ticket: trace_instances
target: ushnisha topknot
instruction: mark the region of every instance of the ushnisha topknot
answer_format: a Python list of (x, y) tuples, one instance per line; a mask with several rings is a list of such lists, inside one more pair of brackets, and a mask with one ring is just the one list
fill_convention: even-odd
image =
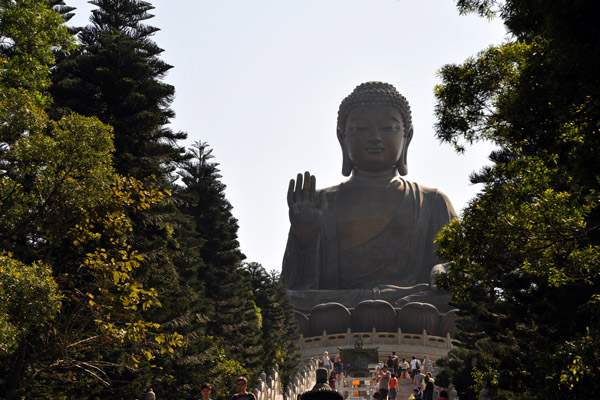
[(351, 110), (358, 106), (381, 105), (396, 108), (402, 116), (405, 130), (412, 130), (412, 121), (410, 107), (405, 97), (401, 95), (393, 85), (382, 82), (367, 82), (359, 85), (354, 89), (352, 93), (345, 98), (340, 105), (338, 113), (337, 126), (339, 131), (344, 132), (347, 117)]

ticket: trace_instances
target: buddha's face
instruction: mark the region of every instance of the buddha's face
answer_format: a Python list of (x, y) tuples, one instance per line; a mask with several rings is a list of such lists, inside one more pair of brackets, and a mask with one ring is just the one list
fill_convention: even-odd
[(348, 116), (343, 137), (343, 142), (348, 156), (354, 168), (370, 172), (376, 172), (394, 168), (401, 157), (405, 142), (405, 136), (401, 113), (392, 107), (370, 106), (364, 106), (353, 109)]

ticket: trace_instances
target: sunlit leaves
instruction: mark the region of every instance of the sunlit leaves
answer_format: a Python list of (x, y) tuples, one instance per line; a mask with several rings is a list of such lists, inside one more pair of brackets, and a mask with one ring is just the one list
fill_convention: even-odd
[(53, 319), (59, 310), (60, 306), (61, 296), (57, 286), (51, 275), (51, 269), (46, 265), (39, 263), (27, 265), (13, 259), (9, 253), (0, 253), (0, 356), (6, 356), (16, 349), (20, 340), (34, 329), (41, 329), (45, 323)]
[[(45, 1), (0, 1), (0, 179), (0, 280), (0, 391), (10, 387), (9, 398), (20, 388), (33, 397), (46, 397), (46, 388), (31, 392), (33, 386), (59, 385), (66, 380), (87, 388), (110, 384), (107, 368), (137, 368), (141, 359), (149, 362), (162, 351), (168, 352), (182, 345), (182, 338), (175, 332), (163, 335), (165, 343), (160, 345), (152, 339), (160, 328), (158, 324), (145, 318), (148, 309), (161, 306), (155, 289), (144, 285), (137, 274), (144, 259), (130, 243), (133, 226), (130, 216), (163, 202), (169, 193), (157, 189), (152, 177), (143, 182), (117, 175), (112, 165), (113, 151), (113, 129), (95, 118), (70, 113), (55, 121), (47, 116), (49, 77), (56, 49), (68, 50), (74, 41), (65, 28), (59, 15), (51, 11)], [(118, 350), (131, 357), (103, 360), (103, 355)], [(16, 353), (26, 358), (16, 363)]]
[(519, 78), (520, 68), (525, 60), (525, 55), (531, 51), (531, 46), (520, 43), (510, 43), (497, 47), (491, 47), (474, 57), (468, 59), (461, 65), (447, 65), (441, 68), (438, 74), (444, 83), (436, 86), (435, 93), (438, 100), (435, 111), (438, 121), (436, 125), (436, 133), (439, 138), (454, 145), (457, 150), (464, 151), (464, 145), (481, 140), (493, 140), (502, 146), (507, 144), (502, 135), (505, 122), (498, 118), (498, 112), (502, 107), (503, 102)]
[[(502, 168), (502, 184), (490, 185), (483, 194), (479, 195), (464, 212), (461, 221), (455, 221), (443, 232), (438, 242), (442, 256), (453, 261), (449, 271), (460, 271), (456, 277), (474, 281), (488, 289), (494, 288), (499, 271), (510, 273), (516, 268), (541, 276), (553, 286), (576, 283), (589, 283), (596, 277), (600, 253), (600, 248), (586, 239), (591, 229), (598, 229), (588, 223), (590, 213), (597, 208), (599, 199), (594, 191), (569, 192), (553, 189), (557, 181), (567, 181), (568, 177), (547, 167), (541, 160), (534, 158), (524, 158)], [(470, 287), (466, 284), (457, 292), (463, 299), (469, 297)], [(493, 270), (486, 268), (489, 264), (496, 265)]]
[(38, 93), (21, 88), (7, 88), (0, 91), (0, 115), (2, 119), (0, 125), (0, 152), (4, 151), (25, 132), (39, 132), (45, 127), (47, 116), (44, 110), (40, 107), (42, 102)]
[[(441, 254), (449, 263), (448, 274), (440, 278), (440, 285), (451, 292), (461, 311), (459, 322), (465, 352), (456, 352), (466, 369), (456, 373), (465, 390), (477, 391), (486, 385), (494, 398), (587, 398), (599, 390), (598, 344), (600, 340), (600, 309), (596, 306), (600, 279), (600, 197), (600, 102), (597, 63), (600, 53), (596, 16), (600, 10), (596, 1), (542, 3), (526, 1), (461, 0), (457, 2), (460, 12), (474, 12), (487, 17), (501, 15), (513, 42), (490, 48), (460, 65), (447, 65), (440, 70), (442, 83), (436, 87), (438, 122), (436, 136), (461, 151), (475, 140), (488, 140), (500, 147), (489, 156), (492, 163), (471, 177), (473, 182), (483, 184), (483, 190), (467, 207), (460, 218), (445, 229), (438, 241)], [(461, 369), (461, 363), (455, 363), (454, 370)], [(534, 390), (531, 382), (539, 383)]]
[(147, 332), (158, 328), (157, 324), (135, 319), (139, 311), (145, 311), (150, 307), (160, 307), (161, 303), (157, 298), (156, 289), (146, 288), (136, 279), (136, 270), (140, 267), (143, 257), (128, 244), (126, 238), (132, 227), (127, 212), (148, 208), (152, 204), (160, 203), (165, 195), (157, 191), (145, 189), (144, 185), (132, 178), (120, 178), (115, 181), (108, 192), (103, 193), (104, 206), (110, 205), (110, 208), (102, 208), (98, 214), (92, 213), (69, 231), (69, 235), (73, 235), (72, 240), (84, 257), (82, 262), (83, 272), (94, 277), (95, 292), (88, 293), (90, 309), (103, 332), (107, 335), (123, 341), (139, 342), (145, 339)]
[(1, 0), (0, 5), (1, 10), (0, 25), (0, 86), (5, 87), (22, 88), (33, 91), (41, 92), (48, 88), (50, 81), (48, 73), (54, 62), (54, 50), (61, 48), (65, 50), (71, 49), (75, 42), (66, 27), (62, 26), (63, 21), (59, 14), (49, 10), (49, 2), (37, 0)]

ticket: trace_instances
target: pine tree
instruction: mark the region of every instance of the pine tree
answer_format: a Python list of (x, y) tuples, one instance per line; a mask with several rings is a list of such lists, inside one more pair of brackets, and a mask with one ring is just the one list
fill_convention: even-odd
[(294, 310), (285, 287), (280, 281), (279, 275), (275, 270), (268, 274), (259, 263), (249, 263), (244, 265), (244, 269), (249, 272), (256, 304), (261, 311), (262, 319), (262, 334), (261, 345), (263, 349), (261, 360), (262, 371), (270, 372), (277, 363), (284, 385), (290, 381), (298, 366), (299, 356), (298, 340), (300, 333), (295, 319)]
[(195, 232), (202, 241), (199, 251), (205, 267), (199, 271), (199, 276), (205, 287), (205, 295), (215, 303), (208, 327), (208, 334), (220, 338), (228, 356), (242, 364), (253, 374), (259, 373), (260, 365), (259, 354), (261, 349), (259, 344), (260, 332), (260, 315), (254, 301), (251, 284), (241, 267), (241, 263), (245, 256), (241, 253), (237, 239), (237, 221), (231, 214), (232, 205), (226, 200), (224, 192), (225, 185), (221, 182), (217, 163), (212, 162), (212, 151), (205, 142), (196, 142), (190, 151), (194, 158), (184, 164), (180, 173), (182, 182), (186, 186), (178, 196), (181, 200), (180, 210), (193, 218), (195, 225)]
[[(184, 133), (171, 131), (166, 126), (173, 113), (169, 106), (174, 93), (173, 87), (160, 81), (171, 67), (158, 58), (162, 51), (150, 38), (157, 29), (143, 23), (150, 18), (151, 4), (136, 0), (96, 0), (91, 2), (99, 8), (92, 13), (91, 24), (79, 31), (80, 49), (60, 58), (53, 76), (52, 93), (55, 99), (52, 115), (55, 119), (72, 111), (93, 116), (114, 127), (115, 148), (114, 165), (119, 174), (143, 179), (147, 188), (173, 194), (168, 201), (132, 216), (134, 227), (130, 241), (144, 259), (138, 275), (143, 283), (156, 289), (162, 308), (151, 311), (151, 319), (161, 324), (161, 331), (167, 336), (176, 333), (183, 335), (186, 346), (141, 363), (139, 371), (126, 371), (111, 383), (116, 387), (127, 385), (134, 391), (151, 385), (166, 398), (184, 398), (196, 395), (203, 380), (210, 379), (225, 393), (238, 373), (255, 377), (266, 362), (261, 356), (261, 324), (264, 320), (255, 302), (250, 279), (241, 266), (243, 258), (237, 239), (237, 222), (231, 213), (231, 205), (226, 201), (218, 169), (206, 144), (199, 143), (187, 154), (175, 142), (186, 137)], [(172, 184), (175, 165), (180, 167), (181, 187)], [(119, 352), (106, 357), (123, 357)]]
[(75, 15), (73, 12), (75, 9), (75, 7), (67, 6), (63, 0), (50, 0), (49, 4), (54, 12), (60, 14), (64, 21), (67, 22)]
[[(172, 131), (167, 125), (174, 114), (170, 107), (175, 89), (162, 81), (171, 66), (160, 59), (161, 50), (151, 38), (158, 29), (144, 23), (153, 16), (149, 13), (153, 8), (149, 2), (134, 0), (97, 0), (90, 3), (98, 7), (91, 12), (90, 25), (76, 30), (81, 45), (78, 50), (59, 57), (53, 76), (51, 91), (54, 101), (52, 116), (56, 118), (73, 111), (98, 118), (114, 128), (114, 167), (119, 175), (134, 177), (143, 181), (145, 190), (158, 192), (169, 195), (173, 189), (172, 174), (177, 164), (186, 158), (184, 149), (176, 142), (187, 137), (185, 133)], [(202, 291), (193, 291), (185, 279), (199, 262), (187, 247), (186, 238), (176, 237), (176, 233), (185, 229), (190, 219), (177, 212), (175, 200), (168, 196), (165, 201), (130, 216), (134, 225), (129, 241), (143, 259), (141, 268), (137, 270), (138, 279), (148, 286), (155, 288), (162, 307), (152, 311), (152, 319), (160, 323), (162, 332), (167, 335), (179, 334), (182, 320), (191, 320), (202, 326), (204, 314), (194, 312), (201, 300)], [(146, 390), (151, 383), (163, 384), (172, 371), (150, 367), (160, 361), (154, 359), (141, 363), (137, 371), (123, 371), (123, 375), (112, 383), (113, 387), (126, 384), (133, 390)], [(159, 358), (164, 367), (168, 367), (171, 353), (163, 353)], [(123, 357), (116, 352), (106, 357)], [(184, 350), (175, 348), (174, 353)]]
[[(57, 118), (70, 112), (97, 117), (104, 123), (113, 127), (115, 151), (113, 161), (116, 170), (120, 175), (134, 177), (144, 182), (148, 190), (157, 189), (168, 194), (172, 188), (172, 173), (177, 163), (186, 159), (185, 150), (175, 142), (188, 136), (183, 132), (174, 132), (166, 126), (174, 113), (169, 107), (174, 95), (174, 87), (161, 81), (171, 67), (159, 58), (162, 51), (150, 38), (158, 29), (143, 23), (153, 16), (148, 12), (154, 8), (148, 2), (136, 0), (98, 0), (90, 2), (99, 8), (92, 10), (91, 24), (79, 30), (78, 38), (82, 45), (74, 52), (59, 54), (57, 65), (52, 74), (53, 82), (50, 91), (54, 99), (52, 117)], [(135, 227), (132, 243), (142, 254), (150, 272), (148, 277), (159, 281), (156, 287), (178, 281), (177, 272), (172, 264), (172, 255), (182, 251), (171, 238), (172, 226), (177, 223), (176, 208), (172, 200), (168, 200), (132, 217)]]
[(114, 127), (115, 155), (114, 163), (118, 173), (140, 179), (154, 176), (160, 179), (173, 170), (177, 162), (183, 159), (184, 149), (176, 145), (176, 141), (185, 139), (187, 135), (182, 132), (174, 132), (166, 126), (175, 113), (169, 107), (174, 95), (174, 87), (161, 81), (171, 67), (159, 58), (163, 50), (150, 38), (159, 29), (143, 23), (153, 16), (148, 12), (154, 8), (148, 2), (136, 0), (94, 0), (89, 3), (99, 7), (92, 11), (91, 24), (80, 30), (79, 36), (82, 46), (78, 51), (60, 59), (54, 72), (51, 93), (55, 100), (55, 116), (72, 111), (88, 116), (96, 116), (103, 122)]

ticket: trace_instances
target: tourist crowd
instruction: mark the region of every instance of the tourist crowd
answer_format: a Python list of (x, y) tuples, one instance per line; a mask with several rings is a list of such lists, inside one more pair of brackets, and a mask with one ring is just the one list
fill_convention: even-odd
[[(373, 391), (370, 395), (375, 400), (449, 400), (447, 391), (441, 388), (436, 388), (433, 375), (434, 371), (434, 365), (426, 356), (421, 360), (415, 356), (409, 361), (405, 358), (399, 358), (394, 351), (385, 363), (381, 362), (377, 366), (374, 373)], [(327, 370), (327, 384), (333, 391), (337, 388), (341, 377), (348, 378), (350, 371), (350, 365), (344, 365), (339, 354), (332, 360), (326, 350), (319, 361), (321, 366)], [(238, 393), (232, 396), (230, 400), (256, 400), (256, 396), (252, 393), (247, 391), (247, 379), (239, 376), (236, 381)], [(406, 385), (408, 381), (413, 387), (413, 393), (406, 399), (398, 399), (398, 385)], [(201, 400), (212, 400), (210, 397), (212, 389), (210, 384), (206, 383), (201, 386)], [(359, 381), (351, 381), (352, 386), (359, 387)], [(323, 372), (323, 382), (325, 377)]]
[[(448, 400), (447, 391), (442, 388), (436, 388), (433, 375), (434, 371), (433, 362), (425, 355), (422, 360), (413, 355), (409, 362), (406, 358), (399, 358), (394, 351), (385, 363), (380, 362), (375, 371), (372, 398), (378, 400), (397, 400), (398, 384), (412, 383), (414, 387), (413, 392), (407, 400)], [(332, 361), (326, 350), (319, 361), (323, 368), (327, 369), (329, 378), (328, 382), (330, 387), (335, 390), (337, 383), (342, 376), (347, 378), (350, 371), (350, 364), (344, 366), (338, 353)]]

